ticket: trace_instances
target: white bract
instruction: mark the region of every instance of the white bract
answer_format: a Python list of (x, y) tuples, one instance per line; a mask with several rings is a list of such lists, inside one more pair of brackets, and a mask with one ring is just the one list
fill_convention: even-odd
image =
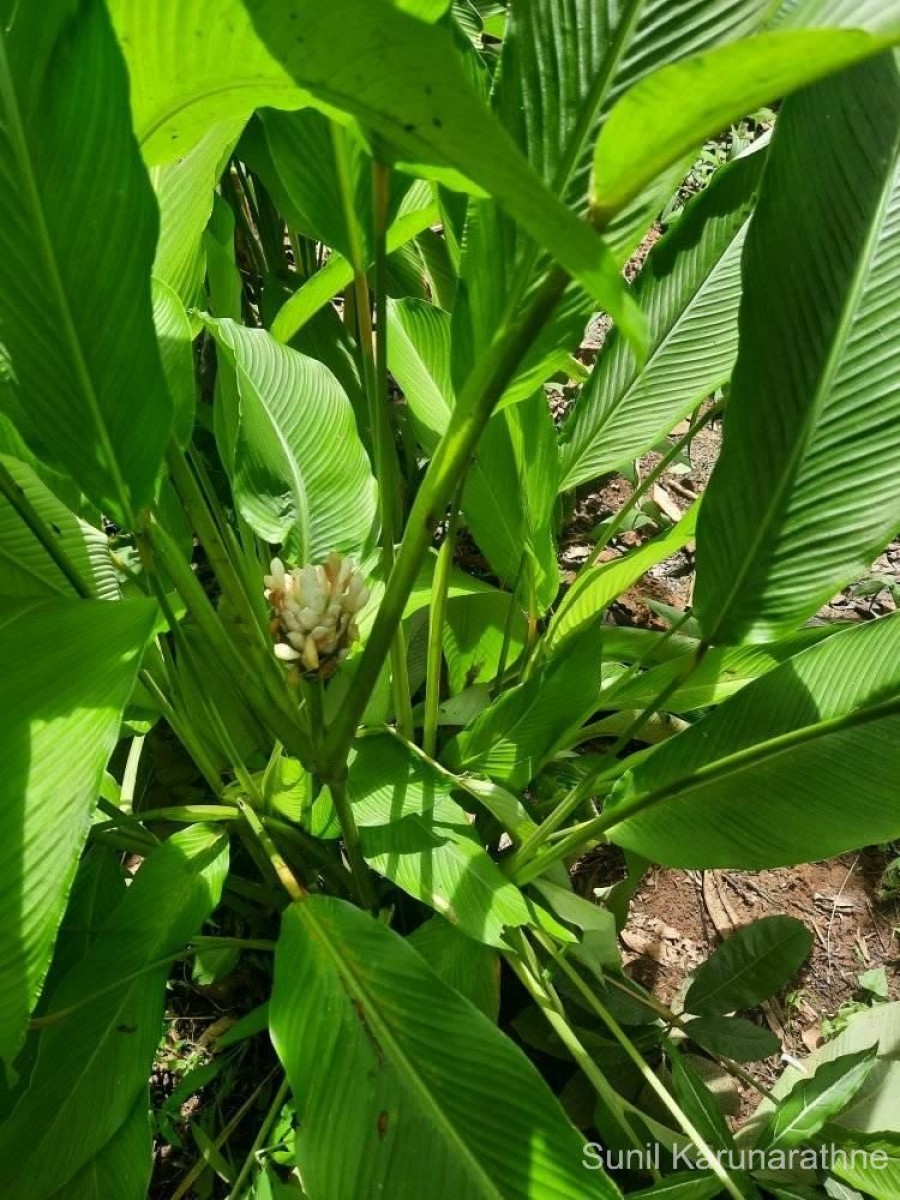
[(355, 618), (368, 599), (368, 593), (362, 576), (353, 560), (332, 552), (324, 564), (304, 566), (287, 570), (279, 558), (272, 559), (270, 575), (265, 576), (266, 594), (274, 614), (271, 629), (276, 642), (275, 653), (282, 662), (301, 665), (305, 671), (317, 672), (324, 663), (342, 661), (358, 634)]

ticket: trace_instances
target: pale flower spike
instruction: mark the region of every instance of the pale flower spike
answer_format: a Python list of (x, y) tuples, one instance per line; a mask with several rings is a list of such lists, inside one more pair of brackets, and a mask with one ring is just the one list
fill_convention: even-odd
[(265, 576), (266, 596), (273, 610), (273, 618), (270, 628), (275, 640), (274, 654), (284, 663), (297, 666), (305, 672), (324, 676), (331, 673), (339, 662), (346, 657), (349, 647), (359, 636), (355, 618), (368, 600), (368, 593), (362, 576), (353, 560), (333, 551), (324, 563), (287, 570), (279, 557), (272, 560), (269, 575)]

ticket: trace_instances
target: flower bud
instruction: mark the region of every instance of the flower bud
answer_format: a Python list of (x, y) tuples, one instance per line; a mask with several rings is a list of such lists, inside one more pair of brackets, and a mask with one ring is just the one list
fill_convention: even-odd
[(279, 660), (310, 674), (326, 678), (346, 656), (350, 645), (359, 637), (355, 617), (368, 601), (368, 593), (363, 578), (352, 560), (333, 551), (324, 563), (287, 570), (279, 558), (272, 559), (269, 575), (265, 576), (266, 596), (272, 608), (273, 618), (270, 628), (275, 640), (274, 653)]

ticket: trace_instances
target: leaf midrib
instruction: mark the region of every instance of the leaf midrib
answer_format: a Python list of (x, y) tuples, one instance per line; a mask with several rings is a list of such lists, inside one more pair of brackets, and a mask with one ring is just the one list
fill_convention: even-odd
[(113, 484), (124, 514), (130, 525), (135, 525), (130, 494), (120, 470), (92, 378), (85, 359), (50, 237), (43, 206), (28, 147), (14, 79), (10, 70), (6, 47), (6, 34), (0, 25), (0, 99), (7, 114), (8, 134), (17, 161), (27, 207), (31, 210), (32, 224), (61, 321), (63, 336), (68, 344), (76, 375), (112, 478)]
[[(749, 216), (742, 224), (711, 264), (701, 284), (692, 294), (686, 306), (682, 308), (675, 320), (658, 344), (650, 352), (642, 369), (637, 369), (633, 353), (628, 350), (632, 368), (631, 378), (598, 423), (592, 428), (588, 438), (566, 466), (566, 478), (560, 482), (560, 491), (578, 484), (570, 484), (569, 480), (575, 469), (587, 456), (611, 421), (617, 416), (640, 385), (650, 373), (660, 357), (670, 346), (692, 315), (694, 308), (705, 296), (716, 281), (714, 277), (723, 260), (732, 250), (737, 240), (745, 236), (749, 223)], [(730, 372), (730, 367), (717, 380), (712, 389), (703, 388), (704, 396), (727, 379)], [(603, 465), (596, 474), (601, 474), (609, 468)]]
[(376, 1029), (380, 1043), (390, 1049), (392, 1063), (405, 1080), (410, 1089), (424, 1101), (423, 1108), (431, 1112), (435, 1124), (444, 1134), (448, 1142), (457, 1147), (458, 1152), (470, 1170), (470, 1177), (482, 1187), (484, 1200), (504, 1200), (504, 1196), (497, 1188), (456, 1128), (432, 1095), (431, 1091), (395, 1038), (387, 1023), (381, 1019), (379, 1007), (365, 983), (353, 969), (353, 961), (339, 954), (331, 939), (331, 932), (319, 919), (307, 900), (300, 902), (299, 918), (315, 928), (319, 936), (318, 942), (331, 958), (349, 1005), (354, 998), (347, 987), (347, 982), (351, 983), (363, 1000), (366, 1021)]
[(311, 538), (311, 528), (309, 500), (304, 479), (301, 474), (300, 465), (275, 416), (263, 395), (261, 389), (257, 387), (246, 368), (239, 360), (236, 349), (232, 349), (232, 354), (239, 380), (239, 395), (240, 393), (240, 380), (243, 380), (254, 396), (287, 462), (290, 476), (294, 484), (293, 491), (296, 502), (296, 523), (300, 536), (302, 548), (300, 557), (305, 563)]
[(857, 709), (850, 713), (796, 729), (763, 742), (747, 747), (708, 764), (703, 765), (659, 788), (640, 794), (610, 810), (608, 823), (598, 824), (597, 831), (608, 833), (632, 818), (666, 800), (679, 798), (692, 790), (753, 768), (760, 763), (789, 752), (797, 746), (804, 745), (853, 727), (879, 721), (900, 712), (900, 694), (880, 704)]
[(885, 167), (885, 176), (879, 202), (874, 211), (868, 232), (860, 251), (852, 279), (845, 292), (845, 300), (835, 331), (835, 335), (818, 380), (813, 398), (801, 422), (792, 451), (785, 463), (782, 475), (772, 490), (743, 562), (735, 571), (732, 585), (719, 607), (718, 618), (708, 637), (709, 642), (714, 642), (729, 614), (729, 608), (737, 596), (743, 594), (747, 578), (762, 546), (769, 541), (777, 546), (779, 537), (772, 537), (771, 530), (783, 510), (787, 494), (819, 426), (819, 420), (831, 394), (835, 379), (845, 354), (864, 293), (875, 249), (881, 233), (888, 204), (894, 188), (900, 137), (898, 133), (889, 167)]

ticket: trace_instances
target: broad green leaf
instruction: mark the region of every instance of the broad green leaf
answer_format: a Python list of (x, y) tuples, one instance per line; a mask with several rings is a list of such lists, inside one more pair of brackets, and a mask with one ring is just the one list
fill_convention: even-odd
[(900, 1193), (900, 1136), (888, 1133), (860, 1134), (850, 1134), (842, 1133), (839, 1138), (835, 1138), (832, 1151), (829, 1157), (830, 1168), (833, 1174), (877, 1200), (895, 1200)]
[(610, 839), (659, 863), (673, 866), (762, 868), (804, 862), (891, 840), (900, 834), (900, 813), (886, 798), (884, 784), (900, 767), (900, 620), (890, 617), (832, 635), (751, 684), (687, 730), (657, 748), (619, 780), (608, 807)]
[(578, 727), (597, 708), (601, 667), (598, 639), (594, 630), (572, 642), (565, 653), (557, 656), (525, 682), (507, 690), (477, 717), (473, 725), (450, 741), (444, 749), (443, 758), (454, 769), (480, 773), (515, 789), (520, 789), (532, 779), (566, 733)]
[[(839, 626), (824, 625), (801, 629), (794, 635), (780, 641), (757, 646), (715, 647), (706, 652), (701, 661), (665, 700), (665, 710), (674, 713), (688, 712), (724, 701), (750, 683), (801, 651), (839, 630)], [(603, 704), (615, 709), (642, 708), (649, 705), (685, 673), (688, 658), (681, 656), (659, 664), (619, 684), (614, 682), (603, 692)]]
[(297, 108), (309, 101), (253, 30), (251, 18), (242, 0), (156, 0), (151, 4), (136, 4), (129, 0), (109, 0), (108, 8), (128, 66), (134, 130), (147, 164), (162, 164), (185, 158), (217, 123), (234, 122), (241, 126), (257, 107)]
[(219, 348), (236, 372), (237, 411), (234, 421), (234, 491), (241, 513), (259, 536), (271, 543), (282, 543), (286, 558), (293, 564), (322, 561), (330, 551), (359, 551), (371, 535), (376, 511), (376, 486), (355, 423), (351, 404), (332, 373), (321, 363), (276, 342), (268, 333), (225, 320), (208, 322)]
[(498, 1020), (500, 1001), (500, 962), (496, 951), (467, 936), (442, 917), (436, 914), (418, 927), (407, 939), (445, 984), (461, 994), (494, 1023)]
[[(433, 588), (434, 571), (438, 553), (432, 549), (424, 557), (402, 614), (405, 619), (429, 606)], [(460, 599), (468, 599), (478, 596), (495, 596), (499, 594), (497, 589), (487, 582), (467, 573), (455, 565), (451, 567), (448, 588), (448, 598), (450, 602)], [(363, 640), (368, 636), (384, 594), (385, 588), (383, 567), (378, 563), (367, 579), (369, 599), (359, 616), (357, 623)], [(335, 686), (336, 680), (329, 687)]]
[(430, 906), (473, 938), (501, 948), (504, 928), (529, 922), (528, 908), (520, 892), (511, 884), (481, 845), (464, 810), (450, 798), (454, 781), (390, 736), (360, 738), (349, 770), (348, 791), (361, 832), (363, 853), (370, 864), (404, 890)]
[[(624, 5), (597, 4), (592, 0), (522, 0), (511, 7), (491, 102), (497, 117), (551, 191), (578, 212), (586, 211), (591, 153), (600, 128), (614, 102), (624, 89), (660, 66), (756, 30), (769, 9), (768, 0), (697, 0), (674, 6), (670, 0), (640, 0)], [(537, 278), (547, 263), (540, 248), (491, 203), (474, 200), (469, 205), (458, 300), (454, 307), (454, 376), (458, 385), (488, 346), (508, 315), (510, 287)], [(531, 395), (560, 365), (560, 351), (576, 348), (591, 310), (583, 297), (571, 288), (554, 316), (539, 334), (506, 394), (507, 401)], [(624, 261), (664, 205), (688, 167), (679, 165), (653, 194), (644, 197), (606, 233), (618, 261)]]
[(535, 618), (544, 615), (558, 594), (560, 579), (554, 530), (557, 487), (556, 435), (543, 390), (525, 400), (492, 416), (481, 437), (464, 486), (462, 504), (464, 517), (472, 534), (502, 583), (513, 589), (519, 583), (517, 595), (521, 607)]
[[(490, 195), (560, 263), (639, 345), (642, 340), (642, 321), (605, 246), (592, 230), (555, 199), (499, 124), (493, 118), (470, 83), (448, 29), (419, 21), (384, 0), (297, 0), (287, 9), (276, 0), (245, 0), (258, 32), (301, 87), (313, 95), (319, 105), (357, 117), (395, 159), (432, 173), (453, 186), (471, 188)], [(359, 64), (376, 62), (380, 69), (371, 71)], [(333, 51), (336, 43), (343, 48), (339, 57)]]
[(217, 184), (240, 132), (241, 123), (232, 121), (214, 125), (188, 153), (172, 162), (151, 168), (150, 175), (159, 205), (160, 227), (153, 268), (154, 277), (168, 284), (176, 293), (184, 305), (189, 307), (198, 303), (204, 275), (203, 233), (211, 217)]
[(171, 411), (153, 331), (149, 276), (158, 227), (154, 201), (131, 131), (125, 68), (102, 0), (48, 0), (42, 5), (17, 6), (11, 28), (0, 30), (0, 324), (0, 403), (37, 454), (45, 449), (67, 469), (92, 501), (126, 524), (152, 496), (170, 426)]
[(443, 636), (443, 646), (451, 693), (458, 693), (475, 685), (488, 683), (496, 677), (508, 623), (511, 630), (506, 663), (509, 667), (516, 663), (524, 649), (527, 635), (527, 623), (520, 604), (510, 594), (499, 592), (448, 601)]
[(155, 605), (145, 600), (111, 603), (59, 599), (51, 601), (6, 601), (0, 633), (0, 709), (5, 717), (0, 742), (4, 801), (0, 809), (0, 940), (0, 1056), (9, 1063), (24, 1038), (26, 1019), (38, 996), (106, 764), (116, 743), (120, 720), (155, 620)]
[(217, 829), (195, 825), (175, 835), (147, 856), (127, 894), (100, 929), (94, 944), (56, 988), (48, 1006), (51, 1013), (77, 1008), (41, 1030), (37, 1064), (27, 1090), (0, 1134), (0, 1164), (9, 1194), (44, 1200), (72, 1179), (125, 1124), (144, 1090), (159, 1038), (165, 1000), (165, 981), (171, 961), (218, 903), (227, 870), (227, 842)]
[(568, 887), (564, 887), (546, 878), (538, 878), (533, 883), (533, 887), (557, 918), (582, 930), (581, 940), (569, 953), (601, 976), (605, 970), (621, 970), (621, 962), (615, 918), (609, 910), (577, 894)]
[(596, 219), (604, 221), (617, 213), (668, 167), (737, 120), (765, 104), (874, 55), (892, 44), (893, 38), (858, 31), (828, 29), (761, 34), (660, 69), (637, 83), (613, 106), (596, 145), (592, 183), (592, 206)]
[(730, 1058), (739, 1063), (759, 1061), (778, 1053), (781, 1048), (778, 1038), (768, 1029), (739, 1017), (713, 1015), (697, 1017), (686, 1025), (688, 1036), (698, 1045), (713, 1054)]
[[(415, 950), (385, 926), (340, 900), (315, 895), (285, 911), (276, 957), (271, 1014), (271, 1035), (292, 1086), (299, 1120), (296, 1141), (297, 1164), (311, 1200), (353, 1200), (383, 1194), (395, 1200), (460, 1200), (464, 1197), (502, 1200), (582, 1200), (586, 1180), (581, 1162), (582, 1136), (576, 1132), (533, 1065), (484, 1015), (437, 976)], [(620, 1193), (601, 1170), (591, 1174), (592, 1195), (614, 1200)]]
[(195, 383), (191, 325), (184, 307), (175, 290), (162, 280), (153, 279), (153, 310), (161, 361), (173, 408), (173, 435), (181, 447), (187, 446), (193, 430), (195, 411)]
[(409, 894), (428, 905), (470, 937), (494, 947), (505, 948), (503, 937), (506, 928), (529, 924), (530, 916), (525, 900), (483, 848), (464, 810), (452, 801), (439, 798), (420, 814), (408, 815), (400, 820), (361, 829), (363, 855), (371, 866)]
[(676, 225), (653, 247), (635, 283), (635, 293), (649, 321), (650, 347), (643, 369), (639, 369), (633, 352), (613, 329), (588, 382), (582, 389), (564, 425), (560, 439), (560, 490), (567, 490), (621, 466), (658, 443), (677, 421), (729, 379), (736, 352), (741, 250), (766, 157), (764, 150), (755, 150), (718, 170), (705, 190), (687, 205)]
[(701, 1015), (722, 1013), (753, 1008), (772, 996), (790, 980), (808, 956), (813, 944), (813, 935), (802, 922), (787, 916), (775, 915), (762, 918), (742, 927), (724, 941), (698, 969), (684, 1000), (685, 1011)]
[(455, 784), (451, 774), (437, 770), (423, 755), (416, 753), (398, 738), (388, 734), (376, 734), (358, 738), (351, 751), (347, 786), (357, 825), (361, 828), (383, 825), (411, 815), (422, 814), (439, 801), (449, 799)]
[(779, 116), (763, 187), (744, 253), (740, 345), (726, 416), (723, 451), (708, 488), (698, 529), (697, 615), (710, 641), (768, 641), (799, 624), (847, 581), (864, 573), (900, 523), (895, 481), (900, 462), (900, 341), (885, 336), (886, 313), (893, 311), (900, 246), (900, 78), (892, 55), (885, 55), (788, 99)]
[[(772, 1090), (774, 1098), (780, 1101), (829, 1063), (839, 1058), (862, 1053), (877, 1044), (878, 1051), (875, 1065), (850, 1103), (834, 1121), (838, 1125), (870, 1134), (887, 1130), (900, 1135), (900, 1001), (864, 1009), (851, 1017), (845, 1030), (836, 1038), (820, 1047), (797, 1067), (791, 1066), (780, 1077)], [(768, 1100), (763, 1100), (747, 1127), (747, 1136), (760, 1136), (771, 1118), (774, 1105)]]
[[(310, 108), (292, 114), (269, 110), (249, 130), (241, 144), (241, 155), (262, 179), (290, 229), (338, 251), (352, 262), (357, 251), (366, 267), (374, 260), (374, 236), (372, 226), (372, 159), (362, 139), (351, 129), (344, 132), (320, 112)], [(392, 172), (386, 217), (390, 227), (406, 194), (412, 185), (416, 192), (407, 205), (407, 211), (421, 209), (434, 199), (432, 186), (421, 180), (413, 184), (408, 175)], [(344, 153), (354, 219), (354, 229), (348, 229), (338, 153)], [(339, 152), (335, 144), (335, 132), (341, 135), (344, 149)]]
[(710, 1147), (714, 1150), (731, 1150), (734, 1146), (734, 1140), (718, 1101), (706, 1086), (700, 1075), (692, 1066), (687, 1056), (673, 1050), (669, 1059), (675, 1096), (685, 1113)]
[(864, 29), (875, 32), (894, 32), (900, 27), (900, 3), (896, 0), (784, 0), (771, 22), (772, 27), (782, 29), (826, 27)]
[[(105, 534), (74, 515), (45, 485), (30, 465), (2, 454), (1, 461), (56, 541), (82, 581), (98, 599), (115, 600), (121, 595)], [(18, 596), (44, 599), (52, 593), (70, 597), (76, 594), (74, 586), (5, 496), (0, 495), (0, 596)]]
[[(544, 394), (535, 392), (527, 401), (494, 414), (482, 436), (468, 474), (462, 501), (464, 516), (473, 535), (499, 578), (510, 587), (519, 581), (522, 607), (539, 615), (546, 611), (558, 592), (559, 575), (553, 525), (556, 490), (555, 434)], [(390, 304), (389, 363), (411, 409), (419, 438), (426, 452), (432, 453), (445, 429), (455, 398), (451, 380), (449, 315), (423, 302), (407, 300)]]
[(99, 930), (127, 892), (126, 875), (120, 853), (108, 846), (94, 844), (89, 846), (81, 858), (56, 941), (50, 970), (44, 988), (45, 995), (51, 995), (57, 983), (85, 955), (97, 936)]
[(432, 455), (446, 429), (455, 400), (450, 364), (451, 344), (450, 315), (434, 305), (415, 299), (388, 300), (388, 356), (391, 373), (402, 390), (411, 412), (418, 440), (427, 454)]
[[(283, 305), (272, 322), (271, 331), (273, 337), (282, 342), (290, 341), (302, 327), (335, 296), (353, 281), (352, 263), (335, 252), (317, 273), (303, 283)], [(387, 231), (385, 240), (388, 254), (394, 253), (441, 219), (437, 203), (431, 197), (425, 205), (415, 206), (421, 195), (417, 188), (411, 188), (398, 215)]]
[(544, 639), (543, 652), (556, 657), (572, 638), (590, 626), (598, 624), (606, 607), (617, 597), (635, 583), (652, 567), (680, 550), (693, 539), (699, 505), (698, 501), (685, 514), (679, 522), (638, 548), (617, 558), (582, 571), (557, 608)]
[(758, 1142), (759, 1147), (771, 1150), (786, 1149), (809, 1142), (825, 1123), (841, 1113), (865, 1081), (875, 1064), (878, 1048), (876, 1044), (869, 1049), (841, 1056), (822, 1065), (812, 1077), (799, 1080), (784, 1099), (780, 1101), (769, 1125)]
[(648, 1188), (628, 1193), (630, 1200), (713, 1200), (721, 1194), (721, 1184), (719, 1178), (710, 1172), (693, 1170), (688, 1173), (678, 1173), (665, 1177), (658, 1183)]
[(150, 1184), (153, 1162), (153, 1144), (150, 1120), (150, 1100), (148, 1095), (142, 1094), (123, 1124), (106, 1144), (61, 1188), (52, 1194), (51, 1200), (129, 1200), (146, 1200)]

